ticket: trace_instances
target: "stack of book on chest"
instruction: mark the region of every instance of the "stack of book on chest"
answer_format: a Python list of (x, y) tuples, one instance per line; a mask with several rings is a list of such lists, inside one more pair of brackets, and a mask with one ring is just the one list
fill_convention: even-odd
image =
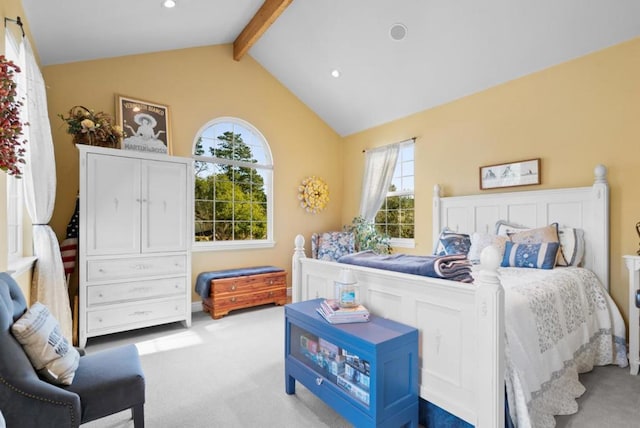
[(327, 322), (334, 324), (348, 323), (365, 322), (369, 321), (369, 312), (362, 304), (352, 307), (341, 307), (336, 299), (324, 299), (316, 310)]

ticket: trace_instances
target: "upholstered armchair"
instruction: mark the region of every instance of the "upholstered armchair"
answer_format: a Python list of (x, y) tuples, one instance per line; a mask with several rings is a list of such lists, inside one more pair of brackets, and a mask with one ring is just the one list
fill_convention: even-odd
[(315, 233), (311, 234), (311, 248), (312, 258), (322, 260), (337, 261), (341, 256), (355, 252), (355, 237), (352, 232), (340, 231), (331, 231), (333, 232)]
[(0, 273), (0, 410), (8, 428), (53, 427), (77, 427), (81, 424), (131, 408), (135, 428), (144, 428), (145, 381), (136, 346), (128, 345), (81, 356), (71, 385), (59, 385), (48, 382), (39, 376), (21, 345), (12, 334), (11, 327), (27, 310), (26, 301), (17, 283), (7, 273)]

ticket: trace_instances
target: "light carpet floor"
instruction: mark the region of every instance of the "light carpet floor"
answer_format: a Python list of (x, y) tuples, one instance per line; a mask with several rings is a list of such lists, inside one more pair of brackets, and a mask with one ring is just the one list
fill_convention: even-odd
[[(294, 428), (344, 428), (352, 426), (301, 385), (296, 382), (296, 395), (287, 395), (284, 390), (284, 308), (268, 305), (262, 307), (235, 311), (219, 320), (212, 320), (209, 315), (201, 312), (194, 313), (191, 328), (187, 329), (177, 323), (104, 336), (89, 339), (85, 352), (90, 353), (127, 343), (135, 343), (139, 349), (146, 380), (145, 422), (147, 428), (235, 427)], [(588, 391), (578, 400), (581, 410), (575, 415), (557, 417), (557, 428), (640, 427), (640, 377), (629, 375), (629, 370), (613, 366), (597, 367), (593, 372), (580, 376)], [(83, 425), (88, 428), (133, 428), (129, 410)]]

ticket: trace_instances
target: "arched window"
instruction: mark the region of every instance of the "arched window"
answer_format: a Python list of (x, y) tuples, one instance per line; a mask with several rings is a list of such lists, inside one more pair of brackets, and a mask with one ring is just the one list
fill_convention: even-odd
[(269, 246), (273, 246), (273, 163), (269, 146), (263, 135), (249, 123), (240, 119), (231, 117), (221, 117), (213, 120), (204, 125), (196, 135), (193, 152), (194, 161), (194, 231), (195, 249), (222, 249), (244, 247), (251, 248)]

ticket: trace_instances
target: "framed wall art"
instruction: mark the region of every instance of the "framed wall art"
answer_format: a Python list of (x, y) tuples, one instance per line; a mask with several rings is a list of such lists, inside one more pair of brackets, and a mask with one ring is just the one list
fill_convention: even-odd
[(483, 190), (496, 188), (520, 186), (533, 185), (540, 184), (540, 158), (486, 166), (480, 167), (480, 189)]
[(121, 127), (123, 131), (122, 149), (168, 154), (172, 154), (170, 135), (169, 106), (161, 104), (132, 98), (121, 95), (116, 95), (116, 110), (117, 122)]

